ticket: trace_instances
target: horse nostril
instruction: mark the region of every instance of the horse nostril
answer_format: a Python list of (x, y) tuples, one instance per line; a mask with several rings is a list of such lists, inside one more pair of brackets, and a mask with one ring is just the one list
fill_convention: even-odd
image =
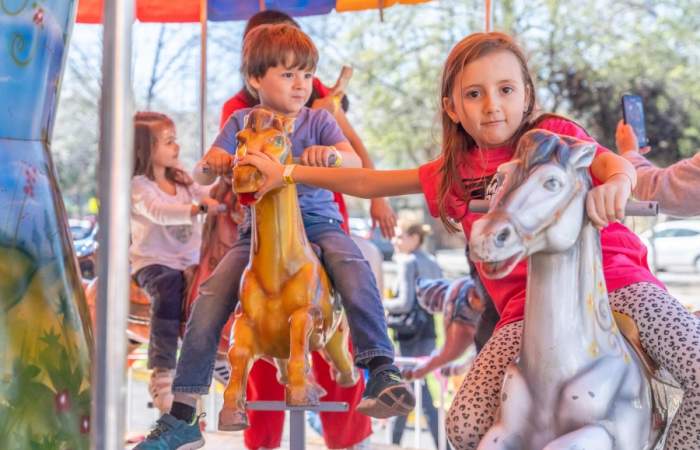
[(503, 229), (496, 235), (495, 242), (496, 246), (498, 247), (502, 247), (506, 243), (510, 236), (511, 232), (510, 227), (507, 227)]

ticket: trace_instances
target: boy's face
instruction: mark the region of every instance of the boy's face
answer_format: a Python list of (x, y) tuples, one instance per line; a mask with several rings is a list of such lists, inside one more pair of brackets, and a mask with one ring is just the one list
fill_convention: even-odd
[(258, 78), (250, 77), (248, 81), (251, 87), (257, 91), (261, 104), (277, 112), (290, 116), (295, 116), (307, 102), (312, 92), (313, 70), (294, 68), (289, 69), (282, 65), (278, 65), (268, 69), (263, 77)]

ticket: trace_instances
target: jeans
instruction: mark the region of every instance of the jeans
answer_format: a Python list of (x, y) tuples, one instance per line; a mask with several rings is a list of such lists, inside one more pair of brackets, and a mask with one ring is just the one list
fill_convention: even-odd
[[(348, 319), (355, 356), (355, 365), (365, 367), (372, 358), (379, 356), (394, 358), (393, 347), (387, 333), (386, 322), (379, 292), (370, 266), (350, 237), (341, 230), (339, 221), (318, 216), (303, 215), (303, 222), (309, 241), (321, 248), (323, 264), (333, 285), (340, 295)], [(201, 285), (191, 316), (188, 321), (173, 386), (173, 392), (204, 394), (208, 392), (211, 381), (216, 351), (222, 329), (237, 304), (240, 280), (249, 259), (251, 240), (250, 227), (240, 226), (239, 239), (221, 261), (208, 279)]]
[(152, 369), (157, 367), (171, 369), (175, 368), (183, 300), (185, 283), (182, 271), (161, 265), (149, 265), (139, 270), (135, 275), (136, 282), (147, 292), (151, 299), (151, 312), (150, 335), (148, 350), (148, 367)]

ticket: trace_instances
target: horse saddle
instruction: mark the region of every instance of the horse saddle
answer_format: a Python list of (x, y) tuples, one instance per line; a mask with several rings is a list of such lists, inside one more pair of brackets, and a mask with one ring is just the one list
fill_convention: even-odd
[(627, 341), (632, 347), (639, 358), (645, 370), (650, 377), (655, 377), (656, 372), (659, 370), (659, 365), (646, 353), (641, 344), (641, 340), (639, 330), (634, 320), (629, 316), (622, 313), (612, 312), (618, 327)]

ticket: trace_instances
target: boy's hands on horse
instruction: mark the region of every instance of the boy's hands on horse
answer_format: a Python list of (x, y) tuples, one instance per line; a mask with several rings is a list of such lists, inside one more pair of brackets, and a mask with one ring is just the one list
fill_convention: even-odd
[(234, 162), (234, 156), (230, 154), (223, 149), (218, 147), (211, 147), (207, 152), (202, 159), (212, 173), (218, 176), (229, 175), (232, 169)]
[(300, 164), (308, 166), (321, 167), (362, 167), (362, 162), (353, 149), (347, 141), (343, 141), (331, 146), (314, 145), (306, 148), (302, 154), (300, 160)]
[(327, 146), (315, 145), (306, 148), (301, 156), (300, 161), (302, 165), (321, 167), (330, 167), (334, 165), (333, 163), (339, 159), (342, 161), (342, 157), (337, 149), (333, 146)]

